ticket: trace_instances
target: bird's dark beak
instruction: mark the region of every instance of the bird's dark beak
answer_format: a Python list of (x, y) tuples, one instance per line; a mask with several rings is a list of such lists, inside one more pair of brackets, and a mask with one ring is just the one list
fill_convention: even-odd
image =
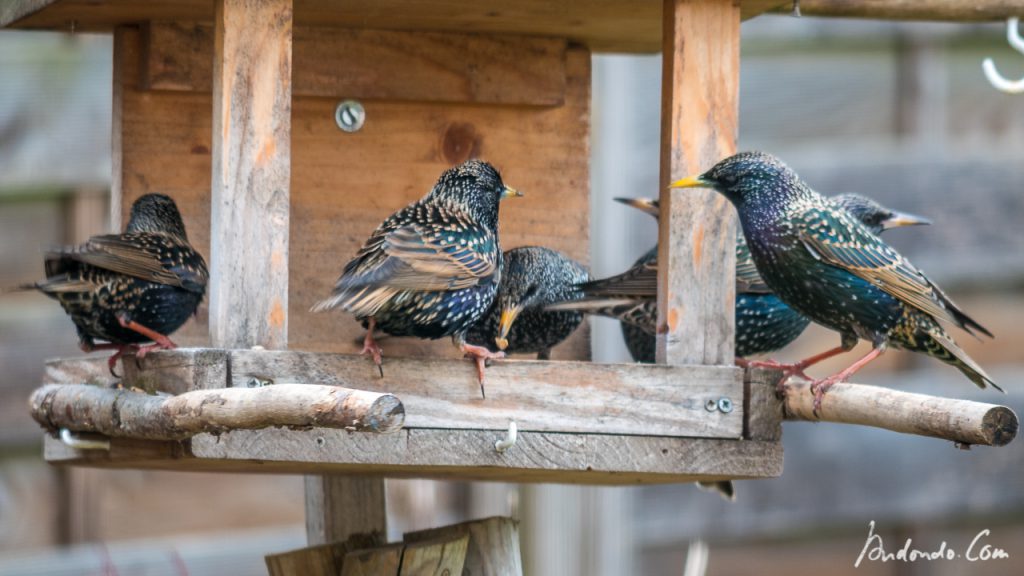
[(512, 197), (522, 197), (523, 193), (509, 186), (505, 186), (501, 194), (501, 199)]
[(670, 188), (695, 188), (699, 187), (706, 188), (713, 188), (714, 184), (698, 176), (693, 176), (674, 181), (670, 186)]
[(507, 336), (515, 320), (521, 312), (522, 308), (518, 306), (503, 308), (501, 314), (499, 324), (499, 333), (495, 340), (496, 344), (500, 350), (505, 350), (508, 346)]
[(613, 199), (618, 202), (637, 209), (641, 211), (656, 217), (660, 216), (660, 211), (658, 206), (654, 200), (649, 198), (631, 198), (617, 197)]
[(928, 225), (932, 224), (931, 220), (923, 217), (911, 214), (893, 211), (889, 217), (882, 221), (883, 230), (885, 230), (897, 227), (923, 225)]

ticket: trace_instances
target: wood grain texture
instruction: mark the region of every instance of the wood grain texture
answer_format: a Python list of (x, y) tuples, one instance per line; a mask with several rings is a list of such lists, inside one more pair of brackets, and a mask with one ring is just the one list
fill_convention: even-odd
[[(801, 14), (805, 16), (818, 16), (891, 20), (949, 21), (956, 22), (1004, 20), (1012, 16), (1020, 16), (1022, 9), (1019, 0), (856, 0), (801, 0), (800, 4)], [(786, 11), (786, 4), (776, 7), (780, 11)]]
[[(513, 419), (521, 431), (586, 432), (606, 434), (740, 438), (743, 419), (741, 373), (729, 367), (622, 365), (569, 362), (506, 361), (494, 363), (487, 371), (487, 399), (480, 397), (474, 369), (468, 362), (458, 360), (387, 358), (384, 379), (379, 378), (373, 365), (361, 356), (287, 352), (231, 351), (231, 386), (245, 386), (251, 378), (267, 379), (275, 383), (309, 382), (396, 394), (406, 406), (406, 426), (416, 428), (478, 429), (505, 430)], [(734, 401), (735, 409), (730, 413), (706, 410), (706, 404), (724, 397)]]
[(757, 368), (746, 369), (744, 376), (744, 410), (745, 418), (743, 439), (770, 441), (780, 441), (782, 436), (782, 422), (784, 418), (782, 401), (777, 392), (777, 383), (782, 375), (780, 371)]
[(810, 390), (810, 382), (791, 378), (785, 385), (785, 415), (787, 420), (821, 421), (854, 424), (883, 428), (897, 432), (940, 438), (967, 445), (1005, 446), (1015, 438), (1019, 425), (1018, 416), (1008, 407), (971, 401), (937, 397), (860, 384), (839, 383), (833, 386), (823, 398), (820, 412), (815, 416), (813, 409), (813, 395)]
[(402, 561), (404, 544), (394, 544), (370, 549), (354, 550), (346, 555), (341, 566), (340, 576), (398, 576)]
[(351, 552), (358, 550), (383, 545), (383, 538), (378, 534), (361, 534), (353, 536), (342, 541), (323, 544), (266, 556), (265, 560), (270, 576), (336, 576), (343, 574), (342, 570), (346, 559)]
[[(382, 30), (330, 29), (318, 27), (297, 27), (293, 33), (293, 95), (304, 96), (411, 101), (556, 106), (564, 102), (566, 40), (517, 36), (484, 36), (472, 34), (399, 32)], [(213, 31), (210, 26), (195, 23), (154, 22), (145, 27), (142, 85), (147, 89), (209, 92), (212, 88)]]
[(370, 435), (333, 431), (277, 431), (232, 432), (216, 437), (203, 434), (185, 442), (149, 442), (112, 438), (110, 451), (80, 451), (69, 448), (50, 436), (44, 441), (44, 456), (49, 463), (93, 467), (298, 474), (345, 474), (402, 478), (423, 478), (606, 485), (624, 485), (710, 481), (733, 478), (775, 477), (782, 473), (782, 444), (772, 442), (630, 436), (536, 433), (520, 433), (516, 446), (501, 455), (495, 452), (492, 444), (501, 435), (490, 431), (404, 430), (392, 435)]
[(728, 0), (664, 0), (661, 155), (661, 225), (659, 231), (659, 303), (657, 361), (672, 364), (732, 364), (734, 357), (735, 253), (735, 214), (727, 199), (711, 190), (679, 190), (667, 188), (672, 181), (705, 170), (721, 159), (735, 152), (738, 115), (740, 16), (738, 7)]
[[(651, 0), (576, 0), (570, 3), (545, 0), (522, 0), (511, 5), (503, 0), (432, 0), (412, 3), (402, 0), (353, 0), (341, 3), (334, 0), (294, 0), (296, 24), (340, 28), (359, 28), (471, 33), (485, 35), (508, 34), (566, 38), (597, 51), (620, 52), (656, 52), (660, 50), (661, 22), (661, 4)], [(148, 21), (188, 21), (211, 22), (214, 17), (214, 8), (209, 0), (103, 0), (7, 0), (0, 4), (0, 25), (29, 29), (66, 30), (69, 22), (75, 21), (78, 31), (109, 31), (119, 25), (136, 24)], [(773, 0), (742, 0), (743, 18), (751, 18), (782, 2)]]
[(157, 395), (85, 385), (65, 384), (49, 384), (35, 390), (29, 400), (31, 414), (38, 423), (52, 432), (65, 428), (74, 431), (99, 433), (107, 436), (153, 440), (181, 440), (199, 433), (218, 433), (234, 429), (258, 429), (270, 427), (313, 427), (384, 433), (399, 430), (404, 420), (404, 407), (395, 396), (338, 387), (294, 384), (249, 388), (227, 388), (191, 391), (174, 396)]
[(405, 542), (409, 543), (432, 539), (449, 535), (464, 535), (469, 537), (464, 567), (461, 573), (467, 576), (522, 576), (523, 572), (517, 521), (504, 517), (492, 517), (453, 525), (408, 533), (404, 535)]
[(354, 477), (327, 474), (323, 475), (308, 475), (305, 479), (307, 541), (312, 544), (346, 541), (358, 534), (371, 535), (383, 542), (386, 538), (386, 508), (384, 479), (372, 477)]
[(413, 543), (407, 543), (402, 554), (400, 576), (446, 576), (463, 574), (463, 567), (466, 559), (469, 536), (465, 535), (447, 535), (433, 539), (420, 541)]
[[(507, 182), (525, 192), (527, 197), (502, 204), (501, 240), (503, 248), (538, 243), (560, 251), (585, 264), (589, 258), (589, 152), (590, 53), (575, 46), (567, 50), (565, 104), (551, 107), (376, 101), (364, 101), (368, 119), (360, 133), (341, 133), (332, 119), (336, 102), (322, 98), (294, 97), (292, 113), (292, 167), (289, 257), (288, 339), (291, 348), (356, 353), (361, 347), (362, 328), (350, 316), (340, 313), (312, 314), (309, 307), (327, 295), (343, 266), (379, 222), (394, 211), (426, 194), (443, 170), (472, 156), (495, 161)], [(115, 70), (115, 88), (122, 93), (120, 113), (123, 128), (119, 175), (124, 209), (144, 193), (158, 191), (171, 195), (178, 202), (193, 245), (204, 255), (210, 255), (211, 96), (205, 93), (139, 90), (141, 40), (138, 30), (119, 29), (117, 35), (125, 46), (121, 69)], [(381, 341), (387, 355), (459, 355), (449, 342), (393, 338)], [(554, 359), (589, 359), (589, 331), (585, 325), (553, 352)], [(181, 345), (207, 345), (207, 303), (201, 305), (197, 318), (174, 335)], [(344, 55), (337, 54), (323, 65), (344, 70)]]
[(209, 290), (211, 340), (216, 346), (243, 347), (258, 345), (272, 349), (288, 348), (289, 229), (291, 149), (292, 0), (272, 0), (255, 3), (242, 0), (217, 0), (214, 27), (211, 246)]

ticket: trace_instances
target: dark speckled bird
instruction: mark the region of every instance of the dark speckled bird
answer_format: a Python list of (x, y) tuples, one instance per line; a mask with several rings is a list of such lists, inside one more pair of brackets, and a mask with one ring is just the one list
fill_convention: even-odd
[[(46, 280), (24, 287), (37, 289), (58, 301), (76, 325), (82, 351), (117, 349), (108, 364), (111, 374), (118, 358), (129, 349), (135, 349), (137, 357), (143, 357), (151, 349), (176, 347), (168, 336), (184, 324), (196, 311), (205, 293), (208, 273), (204, 259), (189, 243), (181, 216), (173, 199), (161, 194), (146, 194), (134, 202), (126, 231), (121, 234), (94, 236), (82, 245), (49, 251), (45, 256)], [(97, 339), (108, 343), (97, 345)]]
[(392, 335), (436, 339), (450, 335), (464, 353), (476, 359), (482, 394), (484, 361), (504, 356), (465, 342), (466, 331), (491, 307), (500, 281), (502, 258), (498, 237), (498, 216), (500, 199), (521, 194), (504, 184), (497, 170), (486, 162), (470, 160), (444, 172), (427, 195), (390, 216), (375, 230), (354, 258), (347, 263), (329, 298), (315, 305), (313, 311), (341, 308), (351, 313), (368, 328), (362, 353), (371, 355), (383, 377), (381, 349), (373, 339), (374, 328), (378, 328)]
[[(737, 234), (736, 257), (737, 295), (735, 307), (736, 337), (736, 355), (741, 358), (773, 352), (786, 346), (796, 339), (809, 325), (810, 320), (789, 307), (773, 294), (758, 273), (744, 236), (741, 231)], [(648, 293), (640, 298), (639, 306), (621, 305), (606, 311), (623, 320), (620, 324), (627, 347), (635, 361), (653, 363), (655, 359), (656, 294)], [(844, 194), (831, 198), (832, 202), (848, 212), (877, 234), (893, 227), (930, 224), (926, 218), (892, 210), (867, 197), (856, 194)], [(618, 201), (641, 210), (657, 219), (659, 215), (658, 200), (643, 198), (617, 198)], [(635, 262), (634, 267), (649, 268), (656, 275), (657, 245)], [(761, 362), (753, 362), (754, 366), (766, 364)], [(650, 290), (657, 288), (652, 284)]]
[(816, 408), (820, 408), (821, 398), (834, 383), (844, 381), (891, 346), (927, 354), (953, 366), (981, 388), (996, 384), (953, 340), (942, 327), (942, 323), (952, 324), (972, 334), (979, 332), (991, 337), (991, 333), (960, 310), (950, 298), (917, 268), (844, 210), (839, 209), (804, 183), (794, 171), (773, 156), (759, 152), (747, 152), (728, 157), (703, 174), (674, 182), (673, 187), (704, 187), (716, 189), (735, 205), (754, 262), (765, 283), (789, 306), (818, 323), (841, 333), (842, 346), (783, 368), (792, 376), (814, 363), (852, 348), (860, 338), (872, 342), (872, 351), (844, 370), (812, 383)]
[(536, 353), (539, 359), (549, 359), (551, 349), (571, 335), (583, 321), (583, 314), (576, 311), (543, 311), (545, 305), (580, 298), (582, 294), (577, 285), (591, 280), (589, 274), (583, 266), (559, 252), (544, 247), (530, 246), (514, 248), (504, 253), (501, 280), (496, 298), (490, 309), (467, 333), (467, 342), (508, 353)]

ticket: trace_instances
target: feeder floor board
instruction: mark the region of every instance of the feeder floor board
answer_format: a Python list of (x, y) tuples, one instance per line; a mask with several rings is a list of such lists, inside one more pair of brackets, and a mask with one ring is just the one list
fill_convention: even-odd
[[(410, 2), (399, 0), (294, 0), (294, 20), (296, 25), (311, 25), (328, 27), (512, 34), (566, 38), (597, 51), (616, 52), (657, 52), (661, 50), (662, 2), (657, 0), (576, 0), (572, 2), (545, 0), (523, 0), (512, 3), (501, 0), (428, 1)], [(206, 0), (7, 0), (0, 4), (0, 26), (27, 29), (69, 30), (73, 21), (75, 30), (110, 32), (117, 26), (152, 21), (189, 21), (212, 22), (215, 3)], [(747, 19), (790, 2), (775, 0), (743, 0), (741, 4), (742, 16)]]

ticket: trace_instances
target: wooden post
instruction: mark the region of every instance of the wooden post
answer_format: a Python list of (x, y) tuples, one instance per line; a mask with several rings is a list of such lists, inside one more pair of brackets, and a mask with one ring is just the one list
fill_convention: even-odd
[(216, 0), (213, 105), (210, 314), (210, 334), (214, 346), (230, 348), (260, 346), (279, 349), (287, 348), (288, 276), (292, 30), (292, 0), (267, 0), (259, 3), (242, 0)]
[(305, 477), (306, 523), (308, 544), (313, 545), (344, 541), (356, 534), (377, 532), (386, 540), (386, 515), (384, 478), (375, 477), (363, 477), (332, 475), (314, 476)]
[(703, 171), (735, 151), (738, 112), (740, 15), (739, 4), (730, 0), (665, 0), (664, 7), (661, 163), (661, 224), (659, 234), (659, 307), (657, 361), (671, 364), (732, 364), (734, 357), (735, 241), (735, 215), (723, 196), (709, 190), (669, 190), (668, 185), (674, 180)]

